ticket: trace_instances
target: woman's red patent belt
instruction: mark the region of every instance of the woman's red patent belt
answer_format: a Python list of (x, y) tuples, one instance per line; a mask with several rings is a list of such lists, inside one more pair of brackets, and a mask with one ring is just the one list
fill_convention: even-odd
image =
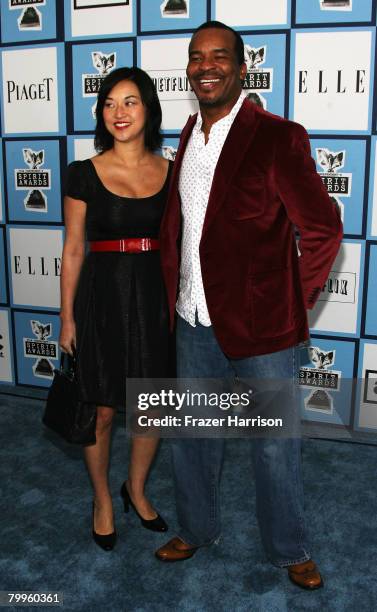
[(90, 252), (104, 252), (108, 251), (132, 253), (136, 253), (154, 250), (159, 250), (160, 244), (158, 239), (144, 238), (127, 238), (123, 239), (113, 240), (89, 241)]

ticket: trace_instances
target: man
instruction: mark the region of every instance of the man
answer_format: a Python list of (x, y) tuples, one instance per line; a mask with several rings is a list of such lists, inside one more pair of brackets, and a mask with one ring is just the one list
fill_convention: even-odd
[[(342, 239), (341, 221), (315, 169), (306, 132), (300, 125), (271, 114), (246, 99), (241, 87), (246, 73), (242, 38), (234, 30), (218, 22), (207, 22), (196, 30), (190, 43), (187, 75), (199, 102), (200, 112), (189, 119), (182, 133), (173, 173), (170, 195), (161, 230), (161, 253), (172, 324), (177, 309), (177, 374), (183, 378), (228, 378), (232, 376), (279, 379), (294, 376), (296, 347), (309, 339), (306, 309), (313, 307), (326, 280)], [(304, 526), (300, 447), (298, 437), (270, 438), (253, 439), (257, 511), (262, 540), (269, 558), (279, 567), (287, 567), (289, 579), (303, 588), (314, 589), (323, 585), (319, 571), (310, 557)], [(180, 533), (155, 553), (162, 562), (189, 559), (199, 547), (210, 544), (220, 537), (220, 525), (218, 489), (224, 446), (224, 439), (175, 439), (172, 445), (178, 518)], [(298, 257), (294, 228), (300, 233)], [(181, 257), (177, 244), (181, 237)], [(179, 266), (180, 280), (177, 300)]]

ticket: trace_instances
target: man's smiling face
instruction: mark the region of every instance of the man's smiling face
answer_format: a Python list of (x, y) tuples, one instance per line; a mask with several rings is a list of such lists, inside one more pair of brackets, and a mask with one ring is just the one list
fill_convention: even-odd
[(241, 92), (243, 79), (245, 78), (246, 70), (246, 64), (239, 65), (237, 59), (235, 48), (235, 38), (233, 32), (215, 27), (198, 31), (192, 38), (189, 48), (189, 61), (187, 67), (187, 76), (201, 106), (222, 107), (234, 104)]

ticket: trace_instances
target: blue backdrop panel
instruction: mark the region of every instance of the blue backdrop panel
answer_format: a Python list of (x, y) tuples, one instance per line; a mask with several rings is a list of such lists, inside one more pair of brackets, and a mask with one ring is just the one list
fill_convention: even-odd
[(315, 0), (311, 1), (305, 0), (296, 0), (296, 22), (299, 24), (329, 23), (364, 22), (370, 21), (372, 17), (372, 12), (373, 0)]
[(1, 18), (2, 42), (15, 42), (32, 41), (56, 38), (56, 0), (39, 0), (39, 2), (10, 0), (1, 0)]
[(94, 111), (98, 90), (103, 79), (108, 74), (114, 69), (123, 66), (128, 66), (133, 64), (133, 42), (115, 42), (107, 43), (100, 41), (101, 42), (81, 45), (73, 45), (72, 50), (73, 72), (74, 127), (74, 131), (93, 131), (95, 126)]
[(29, 221), (37, 223), (46, 222), (58, 222), (62, 221), (61, 209), (59, 140), (24, 140), (14, 140), (6, 142), (6, 155), (8, 198), (8, 215), (10, 221)]

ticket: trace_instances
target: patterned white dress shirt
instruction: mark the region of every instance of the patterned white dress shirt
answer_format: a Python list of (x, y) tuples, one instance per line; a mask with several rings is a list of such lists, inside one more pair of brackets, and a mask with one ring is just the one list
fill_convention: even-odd
[(199, 248), (205, 216), (215, 170), (223, 146), (236, 115), (240, 109), (246, 94), (243, 91), (230, 113), (212, 125), (207, 144), (202, 129), (202, 118), (199, 110), (197, 120), (189, 139), (184, 155), (180, 172), (179, 183), (179, 192), (181, 197), (183, 225), (179, 292), (176, 307), (178, 314), (190, 324), (195, 327), (196, 311), (200, 323), (205, 326), (211, 325), (205, 297), (200, 264)]

